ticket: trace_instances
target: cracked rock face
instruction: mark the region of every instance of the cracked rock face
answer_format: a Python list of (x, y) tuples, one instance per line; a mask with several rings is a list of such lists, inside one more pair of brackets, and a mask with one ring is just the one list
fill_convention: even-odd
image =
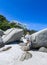
[(22, 61), (30, 59), (32, 56), (32, 54), (26, 51), (26, 52), (23, 53), (20, 59), (20, 61)]

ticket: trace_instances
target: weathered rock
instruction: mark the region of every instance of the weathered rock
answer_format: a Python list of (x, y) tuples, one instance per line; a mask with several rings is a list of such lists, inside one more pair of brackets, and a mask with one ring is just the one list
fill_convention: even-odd
[(3, 42), (6, 43), (12, 42), (18, 40), (20, 40), (21, 36), (22, 38), (23, 33), (23, 29), (21, 29), (13, 28), (8, 30), (4, 33), (6, 34), (2, 36)]
[(1, 36), (0, 37), (0, 48), (4, 46), (5, 44), (4, 45), (3, 40)]
[(3, 36), (4, 35), (4, 31), (0, 29), (0, 36)]
[(24, 51), (29, 51), (30, 49), (30, 47), (28, 46), (23, 46), (20, 48)]
[(26, 46), (26, 44), (24, 43), (19, 43), (20, 46)]
[(9, 33), (15, 29), (16, 28), (10, 28), (12, 29), (8, 29), (5, 31), (4, 32), (5, 35), (9, 34)]
[(3, 46), (5, 47), (0, 48), (0, 52), (6, 51), (11, 49), (12, 47), (11, 46), (7, 47)]
[(30, 36), (30, 40), (32, 41), (32, 47), (35, 48), (43, 47), (47, 47), (47, 28), (45, 29), (44, 29), (35, 33)]
[(32, 54), (26, 51), (26, 52), (23, 53), (20, 59), (22, 61), (30, 59), (32, 56)]
[(47, 48), (43, 47), (42, 47), (38, 50), (41, 52), (47, 52)]
[[(7, 47), (13, 47), (8, 50), (0, 52), (0, 65), (47, 65), (47, 53), (43, 53), (42, 52), (41, 53), (36, 51), (34, 52), (34, 51), (28, 51), (29, 52), (29, 56), (28, 53), (26, 54), (26, 52), (22, 51), (20, 48), (21, 46), (18, 45), (18, 44), (15, 44), (15, 45), (12, 44), (12, 45), (5, 45), (5, 47), (4, 48), (7, 48)], [(27, 58), (24, 57), (22, 57), (26, 55), (28, 57), (28, 61)], [(23, 59), (21, 59), (21, 56)], [(32, 55), (30, 56), (30, 54)], [(3, 48), (2, 48), (3, 49)], [(21, 59), (21, 60), (20, 59)]]

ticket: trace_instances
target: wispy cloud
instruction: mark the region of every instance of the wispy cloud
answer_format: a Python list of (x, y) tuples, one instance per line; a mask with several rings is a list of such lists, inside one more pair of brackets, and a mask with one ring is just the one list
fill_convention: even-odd
[(47, 25), (42, 23), (43, 24), (39, 23), (28, 23), (22, 22), (15, 20), (12, 21), (22, 24), (21, 25), (28, 27), (26, 28), (28, 29), (32, 30), (30, 29), (36, 30), (40, 30), (46, 28), (47, 28)]
[(26, 24), (26, 27), (29, 29), (40, 30), (46, 28), (47, 28), (47, 25), (46, 24), (34, 23), (28, 23), (30, 24)]

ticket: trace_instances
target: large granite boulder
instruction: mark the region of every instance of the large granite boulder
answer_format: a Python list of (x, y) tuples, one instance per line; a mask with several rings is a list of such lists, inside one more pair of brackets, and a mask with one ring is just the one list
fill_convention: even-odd
[(32, 47), (35, 48), (43, 47), (47, 47), (47, 28), (42, 30), (41, 30), (35, 33), (30, 36), (30, 39), (32, 43)]
[(12, 42), (18, 40), (20, 40), (21, 36), (22, 38), (23, 33), (23, 29), (13, 28), (12, 29), (8, 29), (8, 30), (4, 32), (6, 34), (2, 36), (3, 42), (6, 43)]
[[(0, 52), (0, 65), (47, 65), (47, 53), (45, 53), (34, 51), (36, 52), (32, 51), (25, 52), (20, 49), (22, 47), (16, 44), (15, 45), (11, 44), (13, 45), (5, 45), (5, 47), (4, 47), (0, 50), (5, 49), (7, 49), (9, 46), (9, 49), (4, 51)], [(11, 47), (11, 48), (10, 49), (10, 47)]]

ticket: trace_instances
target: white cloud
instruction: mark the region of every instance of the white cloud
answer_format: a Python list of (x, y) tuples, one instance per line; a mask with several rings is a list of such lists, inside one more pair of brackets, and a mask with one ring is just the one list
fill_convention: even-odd
[(11, 20), (18, 23), (19, 23), (24, 26), (25, 26), (29, 29), (31, 30), (31, 29), (35, 30), (39, 30), (43, 29), (47, 27), (47, 25), (42, 23), (43, 24), (37, 23), (26, 23), (15, 20)]
[(28, 29), (40, 30), (46, 28), (47, 26), (46, 24), (42, 24), (36, 23), (30, 23), (26, 25)]

